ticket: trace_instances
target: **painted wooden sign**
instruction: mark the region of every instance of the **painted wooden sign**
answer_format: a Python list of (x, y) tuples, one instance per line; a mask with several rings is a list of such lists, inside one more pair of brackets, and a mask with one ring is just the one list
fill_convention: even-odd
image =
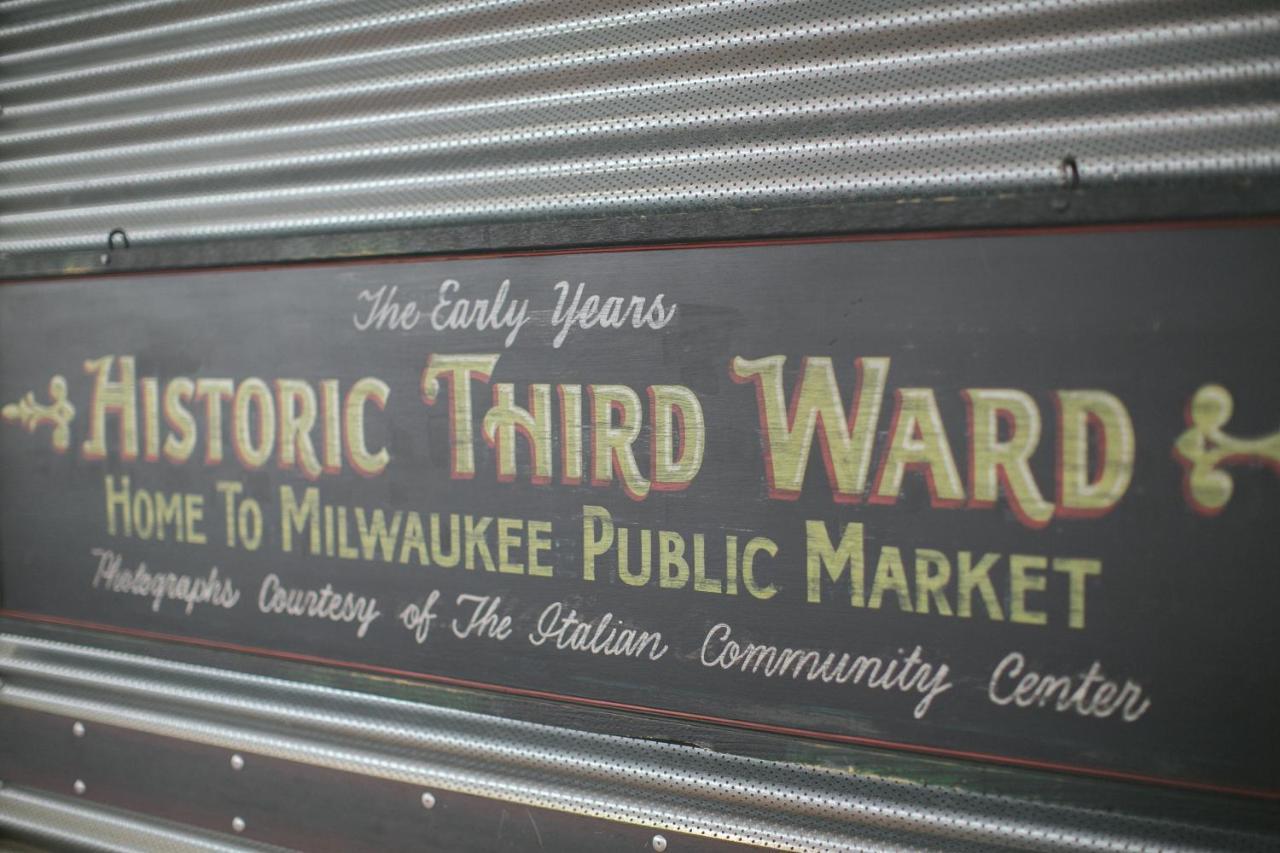
[(841, 740), (1273, 796), (1280, 790), (1275, 604), (1280, 597), (1275, 531), (1280, 518), (1280, 230), (1259, 226), (726, 246), (287, 267), (18, 283), (0, 287), (0, 567), (5, 615), (213, 643), (494, 689)]

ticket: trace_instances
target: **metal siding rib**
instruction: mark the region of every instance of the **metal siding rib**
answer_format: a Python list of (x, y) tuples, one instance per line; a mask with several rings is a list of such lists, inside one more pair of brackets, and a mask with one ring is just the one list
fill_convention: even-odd
[(39, 838), (43, 842), (58, 845), (58, 849), (93, 851), (97, 853), (255, 853), (289, 853), (282, 848), (244, 841), (235, 841), (212, 833), (166, 823), (41, 792), (6, 787), (0, 790), (0, 825), (17, 834)]

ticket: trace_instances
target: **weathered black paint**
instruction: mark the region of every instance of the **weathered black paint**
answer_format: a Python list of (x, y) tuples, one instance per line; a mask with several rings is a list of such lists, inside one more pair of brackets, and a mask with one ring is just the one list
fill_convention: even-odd
[[(1277, 478), (1265, 468), (1234, 469), (1235, 494), (1223, 514), (1205, 518), (1188, 508), (1173, 450), (1190, 396), (1206, 382), (1225, 385), (1236, 399), (1230, 432), (1247, 436), (1273, 431), (1280, 398), (1277, 364), (1277, 229), (1264, 228), (744, 247), (236, 271), (10, 285), (0, 291), (0, 403), (43, 390), (52, 374), (66, 375), (77, 414), (67, 454), (51, 453), (47, 426), (32, 435), (0, 423), (0, 563), (5, 609), (308, 655), (501, 686), (924, 747), (1274, 792), (1277, 786), (1275, 622)], [(963, 387), (1014, 387), (1034, 395), (1046, 420), (1035, 472), (1043, 485), (1052, 483), (1052, 389), (1101, 388), (1121, 397), (1133, 416), (1138, 448), (1134, 482), (1119, 507), (1101, 519), (1056, 519), (1044, 530), (1027, 529), (1005, 510), (931, 509), (922, 478), (909, 474), (896, 506), (835, 506), (816, 450), (800, 502), (768, 500), (753, 390), (729, 380), (730, 358), (786, 354), (791, 377), (804, 355), (832, 356), (849, 398), (855, 357), (891, 356), (890, 387), (933, 387), (963, 473)], [(387, 411), (371, 419), (370, 445), (387, 444), (393, 463), (380, 478), (321, 478), (326, 503), (553, 520), (553, 579), (283, 555), (276, 546), (279, 485), (308, 486), (295, 472), (245, 471), (230, 457), (221, 467), (80, 459), (90, 404), (85, 358), (136, 354), (140, 375), (384, 379), (392, 389)], [(690, 489), (633, 502), (618, 489), (529, 484), (523, 448), (518, 482), (496, 483), (491, 455), (481, 443), (478, 474), (470, 482), (449, 479), (448, 406), (424, 406), (417, 390), (428, 353), (505, 352), (494, 380), (525, 383), (683, 384), (698, 394), (706, 414), (708, 446), (701, 472)], [(865, 522), (870, 545), (1097, 557), (1106, 571), (1091, 589), (1087, 628), (1042, 627), (851, 608), (835, 594), (818, 606), (804, 603), (804, 519)], [(515, 293), (553, 306), (552, 283), (566, 278), (608, 295), (665, 293), (682, 308), (665, 331), (577, 332), (557, 351), (546, 326), (529, 326), (506, 352), (502, 333), (362, 332), (351, 328), (359, 290), (392, 282), (427, 304), (440, 281), (452, 277), (481, 297), (509, 277)], [(674, 590), (624, 587), (605, 571), (591, 584), (580, 578), (581, 507), (605, 505), (620, 524), (715, 534), (728, 530), (770, 536), (781, 548), (766, 570), (781, 592), (768, 602)], [(709, 626), (722, 621), (755, 642), (887, 655), (918, 644), (951, 667), (955, 684), (921, 721), (910, 718), (911, 697), (854, 688), (761, 680), (699, 666), (697, 650)], [(1023, 651), (1035, 668), (1069, 675), (1100, 659), (1110, 676), (1140, 681), (1154, 704), (1137, 723), (994, 706), (985, 695), (991, 668), (1010, 650)], [(135, 487), (207, 494), (207, 547), (110, 538), (105, 534), (103, 475), (129, 475)], [(164, 605), (93, 589), (91, 547), (111, 547), (154, 570), (202, 574), (213, 564), (237, 579), (243, 599), (232, 611)], [(531, 648), (522, 637), (542, 607), (559, 599), (592, 618), (605, 614), (664, 633), (673, 650), (655, 663)], [(419, 647), (393, 617), (433, 588), (447, 604), (460, 592), (500, 595), (516, 617), (517, 632), (505, 643), (453, 640), (446, 607), (427, 644)], [(270, 571), (297, 585), (377, 594), (383, 616), (360, 641), (348, 626), (257, 613), (257, 583)], [(263, 504), (269, 528), (262, 549), (252, 554), (220, 545), (217, 479), (237, 480)]]

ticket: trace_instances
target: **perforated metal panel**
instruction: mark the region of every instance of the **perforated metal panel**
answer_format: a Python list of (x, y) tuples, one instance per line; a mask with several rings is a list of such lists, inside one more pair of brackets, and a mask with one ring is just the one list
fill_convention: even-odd
[[(165, 774), (167, 743), (219, 748), (221, 775), (234, 776), (225, 758), (238, 751), (255, 765), (269, 758), (342, 773), (347, 787), (363, 776), (432, 790), (442, 803), (458, 794), (701, 839), (793, 851), (991, 849), (1129, 851), (1264, 850), (1275, 840), (1239, 825), (1228, 829), (1200, 824), (1188, 798), (1169, 795), (1155, 817), (1111, 811), (1118, 799), (1086, 807), (1059, 793), (1060, 802), (975, 790), (969, 785), (928, 785), (860, 767), (859, 772), (729, 754), (687, 745), (605, 734), (355, 692), (347, 689), (0, 633), (0, 712), (52, 714), (63, 739), (71, 740), (72, 720), (82, 724), (86, 751), (113, 729), (151, 735), (149, 774)], [(268, 800), (269, 789), (253, 789), (247, 775), (227, 796), (219, 779), (194, 757), (186, 766), (200, 781), (201, 798), (213, 809), (230, 808), (230, 801)], [(0, 800), (0, 827), (7, 826), (59, 805), (25, 795)], [(395, 826), (399, 813), (421, 814), (418, 804), (386, 795), (379, 800), (379, 819)], [(393, 847), (406, 850), (432, 839), (396, 835)], [(301, 787), (283, 798), (303, 806), (317, 792)], [(341, 849), (379, 849), (354, 835)], [(90, 777), (89, 800), (102, 784)], [(254, 840), (252, 818), (243, 837)], [(165, 803), (143, 803), (149, 811)]]
[[(0, 259), (101, 248), (117, 229), (138, 249), (438, 226), (529, 225), (713, 212), (989, 198), (1074, 187), (1087, 191), (1228, 178), (1274, 185), (1280, 170), (1280, 4), (1272, 0), (740, 0), (589, 2), (578, 0), (359, 1), (0, 0)], [(138, 655), (8, 634), (0, 639), (0, 717), (76, 719), (153, 739), (158, 767), (163, 744), (231, 751), (358, 779), (432, 788), (443, 799), (466, 796), (716, 842), (765, 844), (787, 849), (1266, 849), (1277, 836), (1250, 804), (1210, 804), (1172, 793), (1136, 813), (1127, 787), (1098, 788), (1121, 805), (1064, 795), (1060, 780), (999, 787), (997, 771), (938, 764), (926, 772), (864, 752), (840, 751), (824, 765), (797, 745), (754, 758), (740, 732), (726, 749), (657, 742), (670, 724), (628, 718), (621, 735), (446, 708), (423, 699), (379, 696), (365, 684), (320, 688), (316, 671), (291, 670), (286, 679), (248, 675), (230, 655), (207, 667), (164, 660), (173, 650), (154, 644)], [(130, 815), (98, 800), (99, 786), (77, 800), (62, 788), (11, 784), (0, 793), (0, 826), (62, 844), (114, 849), (244, 849), (257, 827), (238, 837), (159, 822), (139, 792)], [(258, 249), (181, 258), (180, 265), (235, 262), (272, 254)], [(482, 235), (450, 247), (497, 248)], [(377, 246), (345, 244), (344, 253), (378, 252)], [(289, 257), (325, 254), (312, 243)], [(153, 256), (133, 268), (172, 265)], [(804, 761), (777, 759), (793, 747)]]
[(103, 246), (110, 230), (124, 229), (134, 247), (173, 241), (460, 223), (485, 223), (881, 199), (919, 199), (1053, 187), (1078, 180), (1081, 186), (1217, 175), (1271, 177), (1280, 166), (1280, 6), (1270, 0), (1009, 0), (963, 3), (904, 0), (730, 0), (601, 2), (488, 0), (342, 3), (324, 0), (266, 3), (159, 0), (88, 4), (58, 0), (9, 0), (0, 4), (0, 251), (21, 252)]

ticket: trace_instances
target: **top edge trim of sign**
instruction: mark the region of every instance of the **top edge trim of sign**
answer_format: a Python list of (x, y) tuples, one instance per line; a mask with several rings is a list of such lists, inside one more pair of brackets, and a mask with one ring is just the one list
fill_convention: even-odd
[(222, 263), (206, 266), (183, 266), (163, 265), (152, 268), (116, 270), (107, 269), (48, 274), (25, 278), (0, 278), (0, 286), (104, 277), (134, 277), (174, 274), (190, 274), (340, 266), (356, 266), (575, 255), (824, 244), (1045, 236), (1253, 228), (1280, 226), (1280, 214), (1265, 214), (1257, 216), (1044, 226), (1019, 226), (852, 233), (806, 236), (786, 236), (682, 242), (527, 249), (461, 251), (361, 257), (345, 256), (272, 262)]

